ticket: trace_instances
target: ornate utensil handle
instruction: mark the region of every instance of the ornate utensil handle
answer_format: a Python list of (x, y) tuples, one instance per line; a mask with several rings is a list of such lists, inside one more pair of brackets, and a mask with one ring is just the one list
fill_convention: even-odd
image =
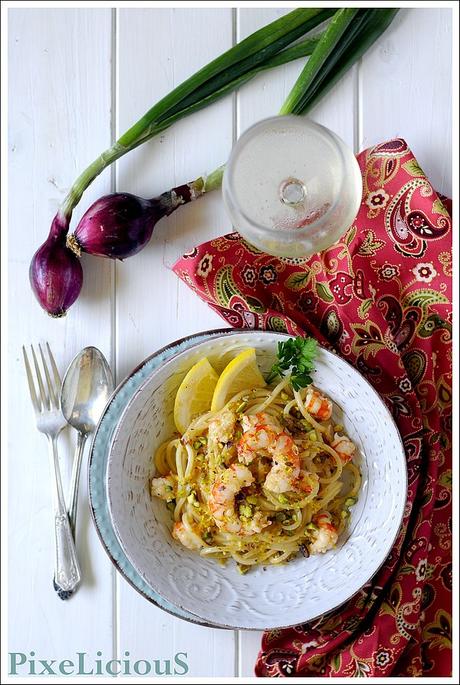
[(61, 598), (66, 599), (75, 589), (80, 582), (81, 576), (79, 565), (64, 498), (57, 449), (57, 437), (50, 437), (50, 451), (51, 471), (54, 483), (55, 504), (54, 511), (55, 553), (55, 571), (54, 582), (55, 588)]

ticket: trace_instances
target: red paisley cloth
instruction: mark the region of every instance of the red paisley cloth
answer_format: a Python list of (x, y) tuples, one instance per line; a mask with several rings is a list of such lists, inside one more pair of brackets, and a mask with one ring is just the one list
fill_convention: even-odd
[(400, 534), (385, 564), (365, 587), (341, 608), (314, 621), (291, 629), (265, 632), (255, 670), (257, 676), (449, 676), (451, 672), (451, 396), (452, 367), (451, 322), (451, 276), (452, 270), (450, 201), (435, 192), (404, 140), (396, 139), (363, 151), (358, 157), (363, 179), (363, 199), (357, 218), (340, 242), (323, 252), (306, 259), (275, 258), (259, 252), (235, 233), (207, 242), (182, 257), (173, 267), (177, 275), (230, 324), (238, 328), (262, 328), (294, 334), (308, 333), (352, 363), (371, 382), (391, 410), (404, 441), (409, 479), (407, 504)]

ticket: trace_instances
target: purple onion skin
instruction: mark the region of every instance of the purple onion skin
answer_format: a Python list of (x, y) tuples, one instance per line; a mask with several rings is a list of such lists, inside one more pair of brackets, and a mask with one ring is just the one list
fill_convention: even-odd
[(97, 256), (107, 257), (121, 260), (134, 255), (142, 249), (150, 239), (157, 219), (155, 201), (144, 199), (128, 193), (115, 193), (104, 196), (92, 204), (80, 220), (74, 234), (78, 247), (82, 251)]
[(123, 260), (134, 255), (144, 248), (151, 238), (156, 223), (162, 218), (169, 215), (179, 207), (196, 199), (203, 194), (202, 186), (197, 186), (196, 181), (172, 189), (153, 199), (146, 199), (127, 193), (115, 193), (104, 196), (94, 202), (82, 217), (74, 233), (68, 237), (67, 245), (79, 256), (82, 251), (93, 255)]
[(67, 310), (77, 298), (81, 290), (83, 282), (83, 271), (78, 257), (66, 247), (66, 234), (69, 226), (66, 221), (57, 216), (53, 221), (48, 238), (36, 252), (31, 261), (29, 272), (29, 276), (32, 289), (41, 307), (49, 314), (54, 317), (60, 317), (66, 314)]

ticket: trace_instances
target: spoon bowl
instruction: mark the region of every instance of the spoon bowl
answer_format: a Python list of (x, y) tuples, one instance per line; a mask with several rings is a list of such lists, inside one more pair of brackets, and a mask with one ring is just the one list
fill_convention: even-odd
[(113, 391), (113, 380), (110, 368), (103, 354), (96, 347), (86, 347), (73, 359), (66, 372), (63, 382), (61, 396), (61, 405), (62, 411), (68, 423), (78, 431), (88, 434), (94, 431), (110, 396)]

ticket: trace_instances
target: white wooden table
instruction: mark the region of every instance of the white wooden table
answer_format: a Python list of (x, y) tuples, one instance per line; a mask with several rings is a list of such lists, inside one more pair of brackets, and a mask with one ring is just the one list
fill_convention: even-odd
[[(223, 326), (223, 322), (187, 289), (168, 268), (184, 250), (230, 229), (219, 192), (181, 210), (157, 226), (152, 242), (142, 253), (122, 264), (83, 256), (85, 283), (81, 297), (63, 320), (51, 320), (39, 309), (28, 286), (28, 268), (33, 251), (45, 239), (51, 219), (74, 177), (157, 100), (191, 73), (240, 39), (288, 10), (275, 9), (14, 9), (9, 12), (9, 120), (10, 398), (9, 507), (10, 537), (9, 570), (10, 651), (35, 652), (38, 658), (71, 658), (83, 650), (94, 658), (99, 650), (107, 660), (130, 652), (132, 659), (171, 659), (175, 652), (188, 652), (189, 676), (251, 675), (261, 635), (205, 629), (177, 619), (147, 603), (115, 571), (102, 548), (89, 518), (85, 477), (82, 478), (78, 545), (85, 579), (77, 595), (66, 604), (58, 600), (51, 586), (52, 547), (49, 475), (45, 439), (35, 431), (20, 354), (21, 344), (49, 340), (62, 370), (84, 345), (97, 345), (109, 359), (118, 380), (158, 347), (192, 332)], [(451, 9), (402, 10), (386, 35), (313, 112), (314, 119), (332, 128), (356, 150), (395, 136), (405, 137), (436, 188), (447, 194), (451, 192)], [(277, 112), (302, 66), (299, 61), (256, 79), (237, 94), (174, 126), (162, 136), (123, 158), (112, 172), (106, 171), (89, 190), (75, 213), (76, 220), (96, 197), (116, 189), (150, 197), (214, 168), (226, 160), (236, 136), (259, 119)], [(73, 435), (61, 439), (63, 471), (68, 478)]]

